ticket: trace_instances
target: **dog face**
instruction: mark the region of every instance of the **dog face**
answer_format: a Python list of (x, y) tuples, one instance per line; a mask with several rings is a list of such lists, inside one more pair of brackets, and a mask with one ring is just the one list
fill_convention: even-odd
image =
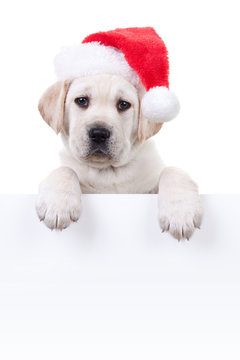
[(127, 81), (123, 78), (117, 75), (102, 75), (90, 76), (83, 78), (74, 80), (70, 87), (66, 98), (65, 109), (65, 122), (69, 136), (69, 148), (76, 158), (91, 162), (98, 163), (108, 162), (121, 163), (125, 161), (137, 137), (139, 104), (137, 92), (135, 88)]
[(94, 75), (74, 79), (71, 83), (67, 81), (54, 84), (46, 91), (40, 100), (39, 105), (39, 109), (41, 114), (44, 119), (57, 133), (61, 130), (66, 144), (74, 157), (79, 160), (90, 163), (95, 166), (100, 167), (106, 165), (110, 165), (119, 166), (128, 162), (134, 149), (141, 142), (153, 135), (160, 129), (162, 124), (152, 124), (142, 117), (140, 105), (143, 92), (139, 91), (131, 84), (121, 76), (106, 74)]

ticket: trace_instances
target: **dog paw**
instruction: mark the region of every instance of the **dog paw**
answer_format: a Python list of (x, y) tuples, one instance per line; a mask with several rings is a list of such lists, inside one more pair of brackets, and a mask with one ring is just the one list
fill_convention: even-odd
[(72, 193), (65, 192), (49, 191), (43, 191), (38, 194), (36, 205), (36, 210), (40, 221), (43, 221), (46, 226), (51, 229), (62, 230), (68, 227), (72, 222), (76, 222), (79, 218), (81, 213), (81, 199), (80, 195)]
[(201, 202), (200, 202), (199, 198), (189, 199), (182, 199), (178, 201), (169, 201), (159, 198), (159, 222), (162, 232), (167, 231), (174, 237), (179, 241), (183, 238), (189, 239), (192, 235), (195, 229), (196, 228), (200, 229), (203, 214)]

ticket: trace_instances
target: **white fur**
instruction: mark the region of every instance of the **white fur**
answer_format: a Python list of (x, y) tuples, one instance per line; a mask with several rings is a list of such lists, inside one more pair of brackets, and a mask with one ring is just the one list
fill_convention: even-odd
[(65, 149), (61, 151), (60, 156), (61, 164), (74, 170), (80, 179), (81, 187), (83, 193), (146, 193), (157, 193), (158, 189), (158, 184), (161, 171), (164, 167), (164, 165), (156, 150), (154, 142), (149, 140), (140, 146), (132, 152), (130, 161), (123, 166), (119, 166), (113, 167), (111, 166), (99, 168), (80, 162), (74, 158), (69, 150)]
[(44, 221), (45, 225), (52, 229), (57, 229), (61, 230), (69, 226), (72, 221), (78, 221), (81, 211), (81, 189), (79, 184), (79, 180), (74, 171), (68, 167), (62, 167), (53, 171), (46, 179), (42, 181), (39, 187), (39, 195), (36, 202), (36, 210), (41, 221)]
[(180, 105), (178, 100), (174, 93), (173, 94), (170, 90), (163, 86), (155, 87), (149, 90), (144, 96), (142, 100), (141, 107), (144, 116), (149, 120), (155, 122), (160, 122), (158, 123), (170, 121), (178, 115), (180, 109)]
[(76, 78), (84, 76), (100, 74), (104, 73), (120, 75), (124, 77), (136, 87), (140, 86), (140, 80), (136, 72), (130, 67), (125, 58), (123, 53), (114, 47), (102, 45), (98, 42), (92, 42), (70, 47), (63, 48), (61, 52), (56, 55), (54, 62), (56, 74), (59, 80), (63, 80)]
[(159, 208), (159, 222), (163, 231), (169, 231), (171, 235), (172, 235), (179, 240), (183, 237), (189, 239), (192, 234), (193, 234), (195, 227), (199, 228), (201, 223), (203, 213), (197, 185), (183, 170), (173, 167), (166, 167), (162, 172), (160, 177), (158, 202)]
[[(168, 231), (178, 239), (183, 237), (190, 238), (195, 228), (200, 226), (202, 215), (202, 208), (199, 198), (197, 186), (185, 172), (175, 168), (165, 167), (158, 153), (154, 143), (151, 139), (140, 144), (138, 137), (139, 115), (139, 104), (140, 98), (135, 88), (128, 82), (119, 76), (107, 75), (97, 75), (74, 80), (69, 88), (65, 105), (65, 114), (64, 123), (61, 135), (65, 146), (60, 155), (62, 166), (49, 175), (40, 185), (36, 206), (39, 218), (51, 229), (62, 229), (79, 218), (81, 210), (81, 193), (159, 193), (159, 219), (160, 225), (164, 231)], [(111, 128), (113, 139), (111, 146), (112, 159), (85, 158), (88, 151), (87, 134), (86, 130), (98, 123)], [(90, 103), (88, 109), (80, 109), (74, 102), (74, 98), (85, 95), (90, 97)], [(131, 103), (131, 108), (120, 114), (116, 109), (116, 104), (119, 97)]]

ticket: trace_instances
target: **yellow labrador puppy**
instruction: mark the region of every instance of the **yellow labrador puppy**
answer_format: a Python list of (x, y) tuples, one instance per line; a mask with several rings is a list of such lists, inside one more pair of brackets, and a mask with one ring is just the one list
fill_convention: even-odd
[(158, 193), (159, 212), (158, 216), (160, 225), (163, 231), (167, 231), (179, 240), (184, 237), (188, 239), (192, 235), (195, 228), (199, 228), (202, 217), (202, 208), (196, 183), (183, 171), (174, 167), (165, 167), (156, 149), (153, 141), (149, 138), (159, 131), (162, 124), (151, 123), (142, 116), (140, 105), (143, 94), (122, 76), (106, 74), (79, 77), (71, 81), (59, 81), (46, 90), (39, 102), (39, 109), (43, 118), (56, 132), (61, 134), (65, 149), (60, 153), (62, 166), (54, 171), (40, 184), (36, 207), (39, 218), (51, 229), (63, 229), (69, 226), (71, 222), (79, 219), (81, 211), (81, 193)]

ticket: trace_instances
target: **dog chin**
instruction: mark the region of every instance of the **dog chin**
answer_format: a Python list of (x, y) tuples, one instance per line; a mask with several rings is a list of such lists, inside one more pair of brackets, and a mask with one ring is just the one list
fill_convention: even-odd
[(96, 152), (93, 154), (89, 155), (86, 157), (85, 158), (86, 161), (103, 162), (108, 162), (113, 160), (114, 159), (110, 156), (101, 152)]
[(109, 153), (99, 149), (90, 152), (82, 159), (87, 162), (104, 164), (104, 163), (108, 164), (114, 162), (114, 160), (112, 156)]

